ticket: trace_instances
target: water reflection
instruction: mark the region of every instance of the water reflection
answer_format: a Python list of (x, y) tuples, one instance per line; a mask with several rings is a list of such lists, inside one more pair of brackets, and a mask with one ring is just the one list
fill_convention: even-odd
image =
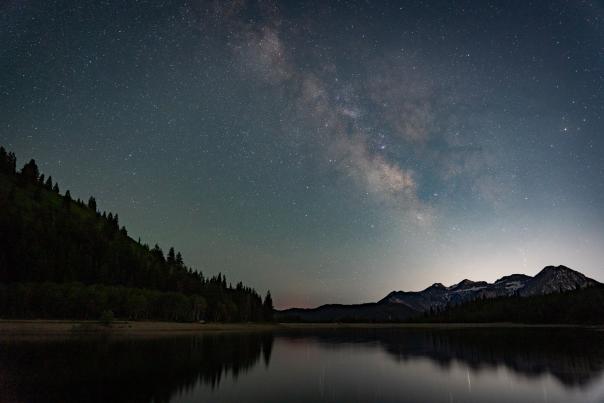
[(111, 338), (32, 341), (0, 341), (0, 402), (74, 401), (181, 402), (206, 401), (418, 401), (526, 401), (595, 402), (604, 400), (604, 334), (598, 330), (560, 328), (538, 329), (485, 328), (477, 329), (425, 329), (368, 328), (364, 329), (298, 329), (267, 333), (226, 333), (179, 337), (115, 339)]
[(427, 358), (444, 368), (448, 368), (455, 362), (461, 362), (473, 369), (494, 368), (503, 365), (514, 372), (527, 376), (537, 377), (548, 373), (567, 386), (579, 386), (587, 383), (594, 377), (599, 376), (604, 369), (604, 332), (579, 328), (503, 328), (411, 329), (358, 329), (353, 332), (337, 329), (307, 332), (292, 332), (284, 336), (292, 339), (309, 338), (336, 348), (344, 343), (377, 344), (396, 360), (403, 361), (419, 357)]
[(173, 396), (185, 393), (201, 383), (216, 389), (225, 375), (235, 379), (244, 374), (262, 358), (267, 366), (269, 362), (274, 339), (271, 333), (228, 333), (208, 336), (190, 336), (170, 338), (134, 338), (130, 339), (90, 338), (20, 342), (10, 341), (0, 342), (0, 401), (108, 402), (113, 401), (136, 402), (169, 402)]

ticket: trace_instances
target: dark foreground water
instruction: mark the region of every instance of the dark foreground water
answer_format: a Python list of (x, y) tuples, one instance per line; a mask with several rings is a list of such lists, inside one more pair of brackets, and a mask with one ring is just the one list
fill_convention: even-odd
[(363, 329), (301, 330), (272, 333), (228, 333), (166, 338), (76, 338), (56, 340), (0, 341), (0, 402), (117, 402), (247, 402), (533, 402), (604, 402), (604, 332), (582, 329), (490, 329)]

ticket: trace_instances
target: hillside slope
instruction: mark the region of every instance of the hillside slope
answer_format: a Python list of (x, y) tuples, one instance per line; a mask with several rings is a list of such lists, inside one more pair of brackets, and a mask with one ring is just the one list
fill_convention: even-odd
[[(171, 248), (166, 255), (157, 244), (152, 248), (129, 237), (125, 227), (119, 227), (118, 215), (97, 211), (96, 201), (92, 196), (87, 203), (72, 199), (68, 190), (62, 195), (57, 184), (40, 174), (33, 159), (17, 173), (15, 156), (0, 147), (0, 285), (0, 317), (95, 317), (104, 310), (111, 310), (124, 316), (134, 318), (185, 320), (255, 321), (269, 319), (272, 312), (272, 302), (269, 295), (265, 307), (256, 291), (239, 283), (236, 287), (227, 286), (226, 279), (220, 275), (207, 279), (200, 273), (186, 266), (181, 255)], [(73, 310), (73, 304), (82, 304), (78, 301), (86, 302), (83, 309)], [(47, 309), (48, 304), (64, 306), (51, 310)]]
[(604, 285), (601, 284), (569, 291), (555, 292), (540, 295), (504, 297), (489, 299), (481, 299), (450, 307), (439, 312), (415, 318), (414, 321), (440, 323), (446, 322), (454, 323), (509, 322), (535, 324), (604, 324)]

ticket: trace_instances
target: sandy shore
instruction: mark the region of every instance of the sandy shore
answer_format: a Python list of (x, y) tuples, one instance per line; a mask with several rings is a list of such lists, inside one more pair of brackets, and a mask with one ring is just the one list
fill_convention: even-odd
[(593, 326), (566, 324), (536, 324), (506, 323), (500, 323), (287, 323), (279, 324), (280, 328), (294, 329), (317, 328), (315, 329), (344, 328), (398, 328), (419, 329), (423, 328), (428, 329), (442, 328), (443, 329), (472, 328), (546, 328), (587, 327), (602, 328), (602, 326)]
[(200, 332), (218, 332), (267, 331), (276, 329), (279, 325), (275, 324), (237, 323), (187, 323), (143, 321), (115, 321), (109, 326), (105, 326), (96, 321), (47, 320), (0, 320), (0, 337), (51, 337), (56, 336), (106, 334), (121, 336), (152, 336), (192, 334)]
[(141, 321), (116, 321), (110, 326), (104, 326), (95, 321), (45, 320), (0, 320), (0, 337), (6, 338), (67, 336), (88, 335), (145, 336), (163, 336), (186, 335), (209, 332), (245, 332), (291, 330), (375, 328), (441, 328), (445, 329), (466, 328), (495, 328), (499, 327), (512, 328), (559, 327), (574, 327), (571, 325), (531, 325), (507, 323), (453, 324), (446, 323), (440, 324), (413, 324), (409, 323), (399, 324), (349, 323), (290, 323), (286, 324), (254, 323), (185, 323)]

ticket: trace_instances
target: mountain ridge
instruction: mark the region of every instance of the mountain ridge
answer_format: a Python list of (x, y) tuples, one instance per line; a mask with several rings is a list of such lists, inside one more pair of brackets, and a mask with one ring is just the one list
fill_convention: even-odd
[(394, 291), (378, 302), (383, 303), (405, 303), (414, 309), (424, 312), (432, 308), (441, 308), (448, 304), (456, 304), (470, 300), (481, 298), (491, 298), (503, 296), (512, 296), (516, 294), (521, 296), (540, 295), (553, 292), (568, 291), (593, 285), (600, 283), (564, 265), (554, 266), (549, 265), (544, 268), (534, 276), (516, 273), (502, 277), (491, 283), (484, 281), (474, 281), (467, 279), (447, 287), (440, 283), (436, 283), (421, 291)]
[(438, 282), (420, 291), (392, 291), (379, 301), (372, 303), (345, 305), (341, 304), (328, 304), (313, 308), (291, 308), (276, 312), (278, 318), (308, 321), (368, 320), (372, 321), (387, 320), (395, 321), (408, 319), (419, 315), (437, 312), (453, 306), (481, 299), (491, 299), (503, 297), (530, 297), (577, 290), (603, 284), (563, 265), (558, 266), (546, 266), (534, 276), (516, 273), (504, 276), (491, 283), (484, 281), (474, 281), (465, 279), (448, 287)]

